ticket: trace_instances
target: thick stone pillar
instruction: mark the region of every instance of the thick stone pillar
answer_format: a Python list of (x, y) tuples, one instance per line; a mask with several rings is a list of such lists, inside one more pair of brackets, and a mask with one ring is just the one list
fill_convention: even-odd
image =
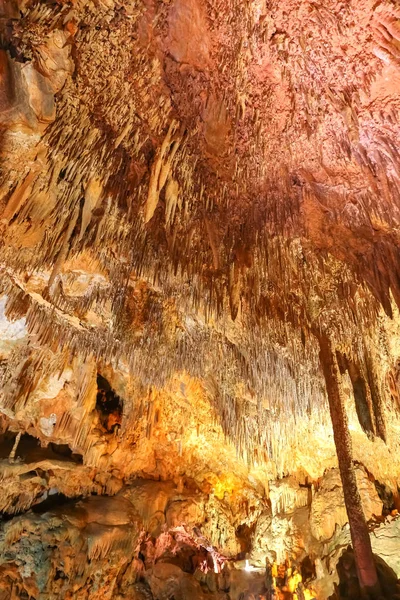
[(344, 498), (349, 522), (352, 542), (360, 585), (363, 592), (367, 598), (379, 598), (379, 582), (373, 556), (370, 539), (359, 493), (352, 458), (352, 443), (348, 425), (348, 421), (341, 389), (341, 377), (335, 353), (327, 337), (320, 337), (320, 357), (325, 379), (339, 468), (343, 487)]

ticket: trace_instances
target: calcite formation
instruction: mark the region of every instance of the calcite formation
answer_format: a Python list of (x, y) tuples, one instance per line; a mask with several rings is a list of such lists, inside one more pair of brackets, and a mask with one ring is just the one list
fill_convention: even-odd
[[(0, 599), (232, 600), (265, 592), (265, 561), (295, 561), (319, 600), (360, 597), (363, 580), (354, 514), (369, 535), (382, 587), (376, 597), (399, 598), (400, 506), (400, 239), (400, 9), (396, 0), (208, 0), (3, 0), (0, 4), (0, 508)], [(357, 491), (358, 514), (352, 513), (345, 481)]]

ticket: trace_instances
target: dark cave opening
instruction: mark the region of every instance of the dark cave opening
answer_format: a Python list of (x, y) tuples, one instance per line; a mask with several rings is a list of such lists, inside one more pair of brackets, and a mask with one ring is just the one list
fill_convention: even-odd
[(355, 405), (357, 416), (362, 429), (368, 436), (374, 436), (376, 433), (373, 420), (372, 411), (371, 412), (372, 407), (368, 397), (369, 387), (362, 374), (358, 365), (347, 357), (339, 352), (336, 353), (340, 370), (342, 374), (348, 371), (352, 386)]
[[(335, 584), (335, 590), (334, 594), (330, 596), (329, 600), (340, 600), (344, 599), (359, 600), (363, 597), (360, 586), (357, 574), (357, 570), (352, 547), (348, 546), (339, 560), (337, 566), (337, 570), (339, 577), (339, 584)], [(381, 557), (375, 555), (373, 556), (377, 571), (382, 593), (382, 598), (389, 600), (397, 598), (397, 578), (396, 574)]]
[(356, 409), (357, 414), (360, 425), (364, 432), (368, 434), (372, 434), (374, 433), (372, 421), (370, 411), (367, 400), (366, 391), (366, 386), (364, 381), (361, 376), (353, 378), (351, 377)]
[(62, 493), (57, 492), (55, 493), (49, 493), (46, 498), (42, 501), (32, 506), (31, 511), (37, 514), (43, 514), (47, 512), (51, 511), (59, 507), (64, 507), (68, 505), (74, 505), (83, 498), (82, 496), (70, 498)]
[(122, 419), (123, 407), (122, 399), (118, 396), (109, 383), (102, 375), (98, 374), (97, 377), (97, 386), (96, 409), (99, 414), (101, 424), (108, 434), (115, 432), (120, 428)]
[(307, 555), (302, 561), (300, 565), (300, 571), (304, 582), (307, 582), (312, 580), (316, 578), (316, 570), (315, 563), (311, 558), (311, 557)]
[[(15, 462), (31, 463), (46, 460), (69, 461), (82, 464), (83, 460), (82, 455), (73, 452), (67, 444), (57, 444), (51, 441), (47, 447), (41, 447), (39, 439), (27, 433), (23, 433), (16, 449)], [(14, 445), (17, 436), (16, 432), (8, 431), (0, 436), (0, 460), (8, 459)]]
[(176, 565), (184, 572), (192, 574), (196, 571), (197, 568), (200, 568), (203, 563), (207, 563), (208, 558), (208, 554), (206, 550), (201, 548), (198, 550), (187, 544), (180, 546), (178, 551), (171, 552), (170, 550), (165, 551), (157, 560), (157, 562), (163, 562)]
[(246, 524), (240, 524), (236, 530), (236, 537), (239, 542), (241, 550), (240, 556), (243, 560), (250, 551), (251, 551), (252, 547), (252, 539), (255, 529), (255, 524), (250, 526)]
[(390, 488), (383, 483), (382, 483), (374, 479), (374, 484), (377, 491), (379, 497), (383, 504), (382, 511), (382, 515), (385, 516), (389, 515), (396, 508), (395, 503), (394, 495)]

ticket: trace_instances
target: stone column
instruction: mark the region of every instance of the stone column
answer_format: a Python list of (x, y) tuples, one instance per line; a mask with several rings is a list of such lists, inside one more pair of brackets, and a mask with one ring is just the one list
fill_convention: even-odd
[(366, 598), (377, 598), (379, 594), (379, 584), (368, 529), (363, 510), (352, 459), (352, 444), (341, 386), (341, 377), (335, 352), (327, 337), (320, 337), (320, 359), (325, 379), (335, 443), (345, 502), (350, 528), (352, 543), (360, 586), (362, 591)]

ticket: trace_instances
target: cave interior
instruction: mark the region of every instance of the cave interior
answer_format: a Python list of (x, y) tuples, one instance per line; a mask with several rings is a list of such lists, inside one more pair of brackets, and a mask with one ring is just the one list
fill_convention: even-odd
[(0, 11), (0, 600), (400, 600), (400, 5), (393, 0), (1, 0)]

